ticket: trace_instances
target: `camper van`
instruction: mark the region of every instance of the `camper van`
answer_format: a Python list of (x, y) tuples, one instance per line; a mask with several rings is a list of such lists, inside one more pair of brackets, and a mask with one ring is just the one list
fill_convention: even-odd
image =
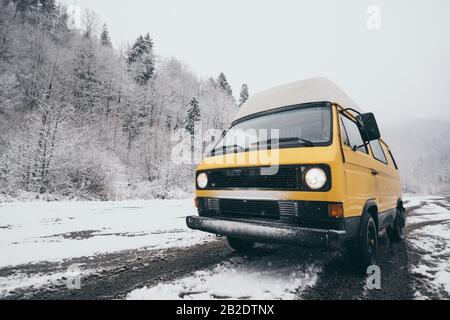
[(227, 237), (230, 246), (237, 251), (251, 250), (255, 243), (275, 243), (336, 249), (349, 246), (364, 266), (377, 264), (378, 238), (379, 232), (385, 228), (391, 242), (403, 241), (406, 215), (403, 205), (399, 170), (388, 144), (382, 139), (374, 114), (364, 112), (341, 90), (331, 80), (316, 78), (284, 85), (253, 95), (239, 110), (233, 123), (198, 167), (196, 174), (196, 194), (195, 203), (198, 209), (198, 216), (187, 217), (187, 227)]

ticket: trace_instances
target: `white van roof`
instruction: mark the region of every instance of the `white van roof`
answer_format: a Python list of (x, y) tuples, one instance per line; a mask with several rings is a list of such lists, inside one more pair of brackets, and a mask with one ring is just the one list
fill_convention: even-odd
[(360, 112), (361, 110), (348, 95), (344, 92), (331, 81), (325, 78), (315, 78), (291, 83), (280, 86), (252, 95), (246, 103), (242, 105), (234, 121), (256, 113), (270, 110), (282, 107), (314, 102), (326, 102), (336, 103), (345, 108), (352, 108)]

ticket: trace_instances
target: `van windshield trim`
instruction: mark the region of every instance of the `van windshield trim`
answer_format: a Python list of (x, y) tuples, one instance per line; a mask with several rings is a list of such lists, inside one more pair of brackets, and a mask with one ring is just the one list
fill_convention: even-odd
[(261, 150), (266, 150), (271, 148), (270, 144), (267, 144), (266, 148), (258, 148), (259, 146), (244, 148), (229, 150), (223, 151), (223, 149), (217, 148), (223, 137), (232, 129), (239, 124), (246, 121), (264, 116), (296, 110), (310, 108), (327, 107), (330, 114), (330, 119), (329, 123), (330, 127), (330, 136), (327, 142), (314, 142), (313, 145), (306, 143), (299, 138), (297, 142), (292, 141), (288, 143), (279, 144), (278, 149), (295, 148), (301, 148), (324, 147), (332, 145), (334, 139), (333, 128), (334, 119), (333, 114), (332, 103), (327, 101), (320, 102), (313, 102), (277, 108), (252, 114), (234, 121), (229, 129), (225, 131), (222, 136), (217, 142), (212, 149), (209, 156), (223, 155), (233, 153), (240, 153)]
[(327, 101), (321, 101), (319, 102), (313, 102), (293, 105), (276, 108), (258, 112), (238, 119), (232, 122), (230, 129), (237, 125), (237, 124), (256, 118), (263, 116), (294, 110), (306, 108), (323, 107), (328, 106), (331, 110), (332, 103)]

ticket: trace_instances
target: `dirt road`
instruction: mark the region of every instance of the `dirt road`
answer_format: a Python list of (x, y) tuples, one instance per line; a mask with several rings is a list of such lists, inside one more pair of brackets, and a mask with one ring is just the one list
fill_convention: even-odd
[[(449, 209), (447, 200), (422, 202), (410, 207), (408, 211), (408, 217), (414, 221), (408, 224), (408, 241), (392, 245), (385, 234), (380, 234), (380, 255), (379, 259), (382, 275), (381, 290), (367, 290), (365, 275), (357, 271), (347, 251), (334, 252), (279, 246), (259, 246), (249, 256), (241, 257), (232, 251), (223, 238), (202, 244), (182, 249), (154, 250), (132, 250), (98, 256), (74, 259), (60, 263), (49, 263), (33, 264), (0, 269), (0, 277), (7, 277), (13, 275), (19, 269), (30, 277), (34, 275), (53, 274), (66, 270), (70, 266), (76, 264), (87, 270), (95, 270), (81, 277), (82, 285), (80, 290), (68, 289), (66, 278), (57, 279), (49, 286), (21, 289), (12, 292), (4, 299), (121, 299), (134, 290), (144, 287), (152, 287), (158, 284), (166, 283), (189, 276), (199, 270), (209, 270), (222, 263), (229, 261), (237, 261), (244, 269), (246, 263), (253, 266), (261, 261), (258, 269), (271, 268), (272, 263), (301, 264), (310, 262), (320, 266), (315, 283), (298, 292), (297, 298), (302, 299), (413, 299), (417, 298), (448, 299), (450, 295), (443, 289), (430, 284), (430, 276), (417, 273), (413, 268), (424, 264), (423, 257), (425, 252), (416, 246), (409, 238), (426, 241), (415, 233), (428, 226), (442, 226), (447, 228), (450, 222), (446, 219), (416, 220), (427, 213), (420, 211), (431, 205)], [(191, 293), (180, 293), (180, 297)]]

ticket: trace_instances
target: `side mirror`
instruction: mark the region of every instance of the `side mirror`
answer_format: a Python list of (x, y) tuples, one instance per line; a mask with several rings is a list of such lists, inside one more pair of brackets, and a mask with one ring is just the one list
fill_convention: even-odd
[(376, 119), (373, 113), (367, 113), (356, 116), (356, 119), (358, 123), (364, 140), (369, 142), (372, 141), (377, 140), (381, 138), (381, 136), (377, 123)]

